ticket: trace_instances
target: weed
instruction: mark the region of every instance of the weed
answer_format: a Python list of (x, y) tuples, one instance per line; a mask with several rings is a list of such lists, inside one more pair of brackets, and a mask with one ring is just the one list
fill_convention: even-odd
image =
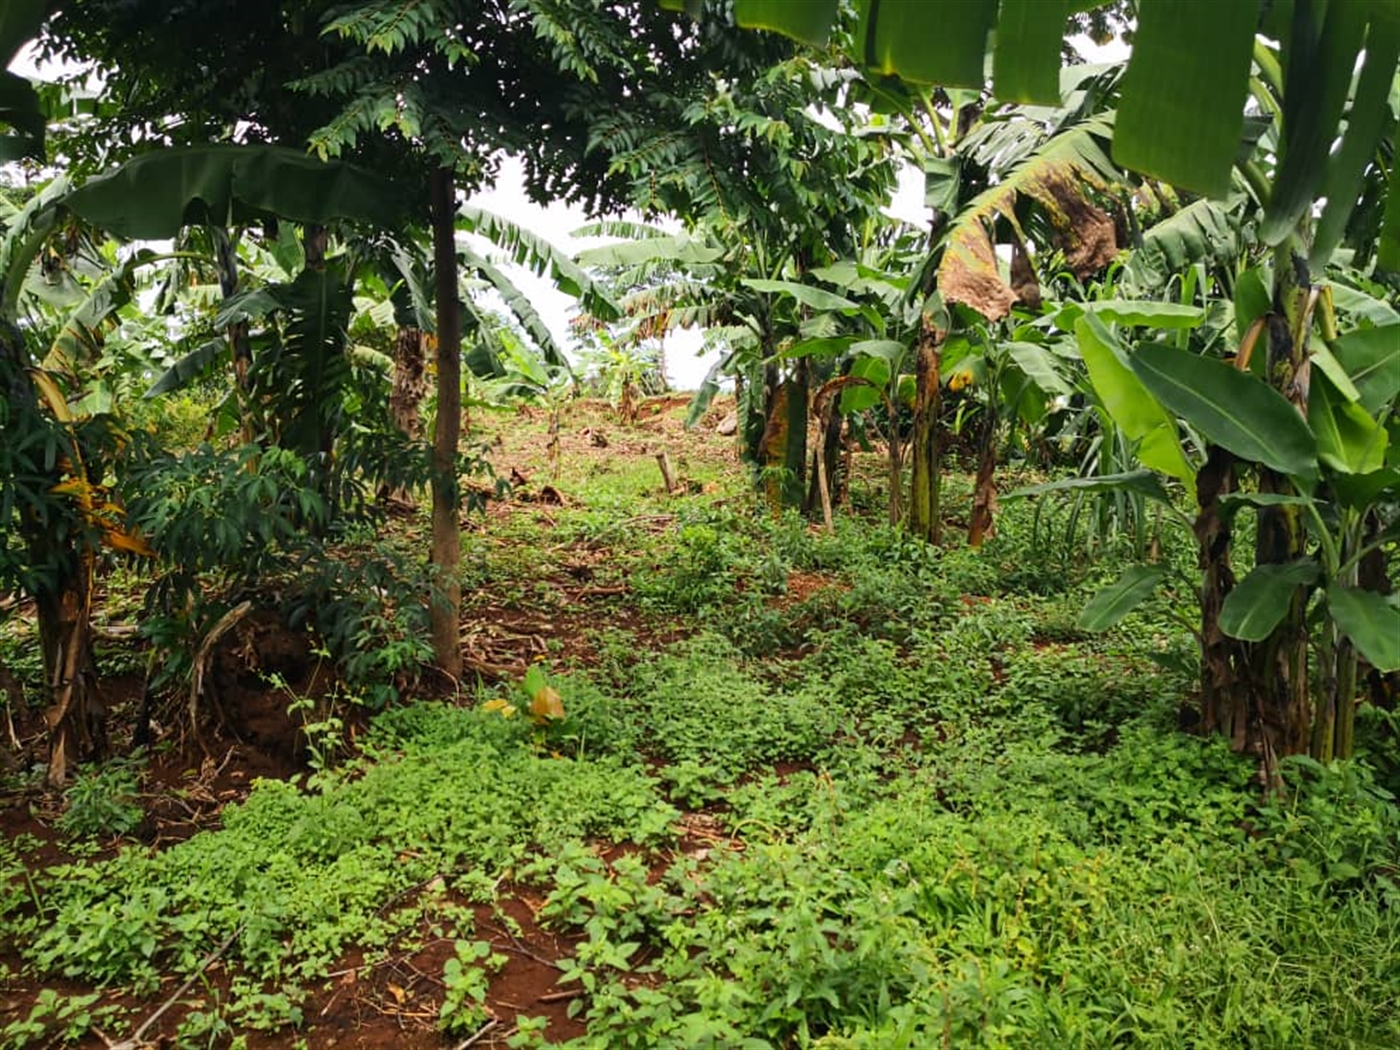
[(65, 809), (58, 821), (59, 828), (68, 836), (79, 838), (126, 835), (137, 829), (146, 815), (140, 799), (139, 781), (142, 759), (139, 755), (126, 759), (113, 759), (97, 767), (80, 771), (65, 792)]
[(486, 1003), (490, 974), (500, 970), (507, 961), (504, 956), (492, 952), (489, 943), (482, 941), (457, 941), (455, 947), (455, 955), (444, 963), (443, 980), (446, 995), (439, 1011), (438, 1026), (449, 1035), (469, 1034), (481, 1028), (490, 1018)]

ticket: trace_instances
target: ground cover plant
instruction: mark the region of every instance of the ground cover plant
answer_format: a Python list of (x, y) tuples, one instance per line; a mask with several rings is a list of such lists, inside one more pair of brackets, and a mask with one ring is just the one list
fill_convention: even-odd
[[(615, 425), (606, 406), (575, 410), (565, 428), (556, 504), (521, 498), (546, 471), (546, 421), (502, 420), (500, 456), (524, 483), (465, 548), (478, 556), (469, 608), (509, 630), (476, 637), (483, 666), (542, 668), (564, 716), (534, 718), (523, 672), (472, 686), (456, 701), (396, 706), (361, 724), (352, 757), (315, 762), (290, 780), (260, 780), (182, 841), (141, 841), (160, 755), (100, 767), (70, 788), (62, 815), (5, 846), (5, 1045), (130, 1037), (165, 1000), (175, 1004), (141, 1035), (163, 1032), (181, 1046), (387, 1037), (429, 1047), (482, 1034), (480, 1044), (844, 1046), (1387, 1045), (1393, 1041), (1400, 921), (1393, 766), (1289, 764), (1286, 790), (1260, 802), (1251, 760), (1177, 728), (1194, 676), (1164, 657), (1190, 643), (1165, 604), (1143, 609), (1107, 635), (1080, 630), (1077, 612), (1113, 566), (1086, 561), (1068, 570), (1069, 591), (1047, 597), (1026, 564), (1043, 554), (1031, 507), (1013, 505), (984, 549), (893, 557), (908, 542), (879, 522), (848, 521), (836, 536), (757, 507), (727, 444), (711, 431), (679, 431), (680, 404), (663, 405), (632, 456), (594, 446), (585, 432)], [(666, 495), (650, 448), (683, 444), (713, 491)], [(558, 645), (533, 645), (552, 621)]]
[[(16, 0), (0, 5), (0, 54), (47, 68), (47, 81), (7, 71), (0, 106), (0, 916), (0, 1046), (748, 1046), (1395, 1046), (1400, 976), (1400, 598), (1400, 212), (1394, 188), (1400, 30), (1392, 0), (1231, 3), (970, 0), (957, 4), (467, 0)], [(532, 201), (568, 204), (586, 224), (567, 242), (479, 204), (509, 160)], [(714, 367), (693, 394), (665, 390), (678, 328), (698, 332)], [(924, 211), (910, 220), (889, 209), (908, 176), (922, 176)], [(543, 279), (574, 306), (556, 319), (521, 274)]]

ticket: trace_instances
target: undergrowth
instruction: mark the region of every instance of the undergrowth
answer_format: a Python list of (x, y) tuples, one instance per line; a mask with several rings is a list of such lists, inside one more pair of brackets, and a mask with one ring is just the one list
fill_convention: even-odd
[[(631, 516), (642, 481), (612, 487), (603, 473), (587, 478), (591, 506), (558, 509), (557, 531), (517, 522), (513, 543), (602, 543), (615, 552), (606, 579), (626, 579), (640, 612), (683, 639), (659, 652), (618, 622), (597, 625), (598, 665), (550, 674), (565, 716), (535, 726), (520, 707), (519, 685), (477, 693), (466, 706), (422, 702), (378, 714), (356, 758), (296, 783), (262, 782), (212, 830), (157, 852), (131, 845), (114, 857), (37, 870), (21, 845), (0, 848), (0, 932), (36, 978), (147, 992), (192, 972), (217, 948), (234, 981), (226, 1003), (186, 1018), (184, 1043), (303, 1023), (304, 1001), (350, 949), (370, 961), (415, 948), (426, 922), (455, 943), (436, 1009), (444, 1033), (466, 1038), (490, 1020), (490, 979), (501, 963), (470, 911), (525, 886), (543, 902), (538, 919), (581, 938), (560, 974), (589, 1030), (576, 1047), (805, 1047), (1383, 1047), (1400, 1045), (1400, 820), (1392, 755), (1380, 749), (1352, 764), (1289, 763), (1285, 792), (1260, 800), (1250, 759), (1176, 729), (1195, 676), (1191, 643), (1159, 600), (1101, 637), (1080, 631), (1076, 613), (1114, 566), (1040, 548), (1057, 512), (1010, 504), (985, 550), (931, 549), (885, 527), (842, 517), (834, 534), (759, 513), (742, 499), (692, 500), (687, 511)], [(94, 1023), (94, 999), (51, 1002), (4, 1028), (6, 1046), (82, 1037)], [(532, 599), (537, 570), (496, 534), (468, 539), (474, 581)], [(700, 812), (722, 835), (702, 850), (685, 845), (682, 814)], [(121, 822), (96, 793), (69, 821)], [(124, 798), (130, 775), (110, 774), (107, 794)], [(1381, 742), (1390, 715), (1371, 712)], [(120, 1032), (121, 1019), (102, 1014), (103, 1031)]]

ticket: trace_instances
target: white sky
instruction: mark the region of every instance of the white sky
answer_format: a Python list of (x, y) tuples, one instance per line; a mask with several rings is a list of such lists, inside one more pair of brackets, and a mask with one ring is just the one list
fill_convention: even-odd
[[(503, 163), (495, 187), (472, 197), (470, 203), (498, 213), (546, 238), (559, 247), (570, 251), (599, 242), (592, 241), (582, 244), (570, 236), (572, 232), (591, 221), (582, 208), (557, 203), (543, 207), (527, 199), (524, 192), (523, 164), (517, 159), (509, 158)], [(665, 346), (668, 380), (678, 390), (696, 390), (714, 361), (713, 355), (701, 356), (702, 335), (699, 331), (677, 330), (666, 337)], [(568, 319), (574, 300), (554, 287), (547, 279), (513, 267), (511, 277), (525, 291), (557, 339), (563, 344), (568, 338)], [(923, 206), (923, 181), (921, 173), (911, 168), (901, 174), (900, 185), (888, 211), (898, 217), (917, 223), (927, 222), (927, 210)]]

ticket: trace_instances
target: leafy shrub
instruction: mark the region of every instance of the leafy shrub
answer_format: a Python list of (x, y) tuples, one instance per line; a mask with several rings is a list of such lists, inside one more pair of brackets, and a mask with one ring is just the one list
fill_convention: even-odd
[(59, 828), (67, 835), (80, 838), (127, 835), (136, 829), (144, 819), (145, 812), (140, 799), (138, 762), (129, 760), (110, 760), (97, 768), (81, 770), (64, 793), (65, 809), (58, 821)]

